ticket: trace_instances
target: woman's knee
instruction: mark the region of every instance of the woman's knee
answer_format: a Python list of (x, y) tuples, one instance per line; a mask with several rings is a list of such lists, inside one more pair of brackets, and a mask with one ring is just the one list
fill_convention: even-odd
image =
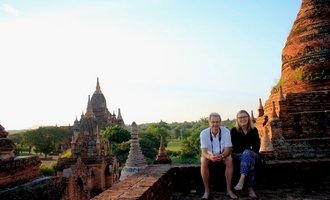
[(248, 149), (247, 149), (243, 151), (242, 156), (247, 156), (251, 157), (253, 153), (253, 151)]

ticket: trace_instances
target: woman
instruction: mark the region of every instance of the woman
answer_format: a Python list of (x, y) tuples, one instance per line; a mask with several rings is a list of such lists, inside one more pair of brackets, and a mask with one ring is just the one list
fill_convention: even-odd
[(254, 167), (256, 162), (258, 158), (258, 154), (260, 146), (260, 140), (259, 136), (258, 131), (254, 126), (247, 111), (242, 110), (237, 113), (236, 118), (236, 127), (231, 129), (231, 134), (233, 149), (233, 156), (234, 160), (240, 160), (240, 172), (241, 176), (237, 184), (234, 188), (236, 190), (242, 190), (244, 185), (245, 179), (247, 178), (248, 189), (249, 197), (256, 198), (257, 196), (253, 188), (255, 185), (255, 174)]

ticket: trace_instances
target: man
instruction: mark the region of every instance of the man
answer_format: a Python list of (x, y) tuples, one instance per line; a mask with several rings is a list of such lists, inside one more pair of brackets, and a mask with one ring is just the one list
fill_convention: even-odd
[(202, 130), (200, 134), (201, 150), (202, 155), (201, 156), (201, 174), (203, 182), (205, 188), (205, 192), (202, 198), (203, 200), (209, 199), (210, 194), (209, 177), (209, 165), (214, 162), (221, 162), (225, 164), (225, 168), (226, 186), (227, 194), (231, 199), (236, 199), (237, 197), (233, 192), (231, 188), (232, 179), (233, 173), (233, 163), (231, 155), (231, 150), (232, 144), (231, 140), (230, 131), (226, 128), (220, 126), (221, 122), (221, 118), (219, 114), (214, 112), (209, 115), (209, 128)]

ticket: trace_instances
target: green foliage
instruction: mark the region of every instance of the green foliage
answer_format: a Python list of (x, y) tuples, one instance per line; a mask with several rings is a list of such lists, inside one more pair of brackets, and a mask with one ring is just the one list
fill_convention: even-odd
[(147, 130), (147, 132), (153, 134), (157, 136), (159, 141), (162, 136), (163, 138), (164, 143), (168, 143), (166, 142), (169, 135), (170, 126), (165, 122), (161, 121), (158, 123), (154, 123), (149, 126)]
[(171, 139), (168, 143), (167, 147), (167, 151), (172, 151), (177, 152), (181, 151), (182, 147), (182, 141), (184, 140), (176, 139)]
[(209, 126), (208, 123), (208, 119), (206, 118), (202, 118), (197, 122), (192, 124), (191, 128), (186, 131), (188, 132), (186, 136), (183, 140), (182, 145), (182, 150), (181, 157), (182, 159), (191, 158), (195, 158), (197, 154), (199, 157), (200, 153), (200, 138), (199, 136), (201, 131), (205, 128)]
[(112, 154), (113, 152), (114, 156), (115, 154), (120, 166), (122, 166), (126, 163), (125, 162), (127, 159), (130, 147), (130, 143), (132, 142), (128, 141), (125, 141), (127, 142), (118, 143), (114, 143), (113, 145), (113, 149)]
[(140, 136), (140, 141), (139, 141), (141, 148), (143, 154), (148, 161), (149, 163), (154, 161), (155, 158), (157, 154), (160, 143), (160, 136), (155, 133), (145, 132), (147, 133), (141, 133)]
[[(160, 138), (163, 137), (164, 144), (172, 161), (173, 164), (178, 164), (182, 163), (191, 164), (196, 164), (200, 163), (200, 143), (199, 135), (202, 129), (209, 127), (207, 116), (206, 118), (202, 118), (198, 121), (180, 123), (176, 122), (169, 124), (165, 122), (161, 121), (158, 123), (149, 123), (138, 125), (139, 140), (141, 149), (148, 163), (153, 163), (157, 155), (160, 143)], [(25, 131), (22, 136), (15, 136), (15, 141), (17, 141), (17, 146), (23, 144), (22, 148), (26, 150), (33, 147), (38, 152), (44, 153), (45, 155), (54, 150), (56, 145), (71, 138), (72, 132), (69, 127), (65, 127), (67, 132), (63, 138), (57, 129), (64, 128), (52, 127), (41, 127), (37, 129)], [(104, 130), (101, 130), (101, 136), (109, 138), (111, 153), (117, 157), (121, 167), (125, 164), (130, 148), (130, 140), (131, 136), (129, 131), (125, 128), (118, 126), (111, 126), (113, 127), (108, 127)], [(222, 121), (222, 125), (229, 128), (233, 127), (236, 121), (227, 119)], [(70, 150), (61, 155), (66, 157), (70, 155)], [(51, 147), (48, 150), (47, 147)]]
[[(201, 131), (206, 128), (209, 127), (208, 119), (206, 118), (201, 118), (199, 121), (190, 123), (189, 129), (184, 130), (186, 134), (184, 138), (181, 143), (181, 147), (180, 151), (174, 152), (174, 149), (172, 148), (169, 155), (172, 161), (172, 164), (199, 164), (200, 162), (200, 138), (199, 136)], [(224, 126), (230, 129), (230, 128), (234, 127), (235, 123), (235, 119), (231, 120), (227, 119), (222, 121), (222, 126)], [(173, 142), (178, 141), (176, 140), (172, 140), (169, 144)]]
[(181, 155), (170, 155), (170, 159), (171, 159), (173, 165), (178, 164), (200, 164), (200, 157), (201, 156), (197, 155), (190, 157), (185, 157)]
[[(171, 127), (166, 123), (162, 121), (158, 122), (160, 123), (155, 123), (143, 124), (139, 126), (138, 125), (139, 142), (142, 152), (146, 160), (149, 164), (154, 162), (155, 159), (157, 154), (160, 143), (160, 138), (163, 137), (163, 139), (165, 146), (166, 146), (168, 138), (169, 138), (169, 131)], [(130, 142), (116, 143), (110, 141), (111, 147), (112, 145), (113, 154), (116, 155), (116, 156), (119, 161), (121, 167), (125, 162), (127, 158), (130, 146)]]
[(147, 125), (149, 126), (145, 127), (144, 126), (144, 131), (139, 131), (140, 143), (141, 149), (148, 163), (153, 163), (156, 157), (160, 144), (160, 140), (162, 136), (164, 144), (166, 147), (167, 145), (167, 141), (169, 137), (169, 131), (171, 127), (165, 122), (161, 121), (158, 123), (152, 123)]
[(126, 129), (120, 126), (116, 125), (108, 127), (104, 130), (101, 130), (101, 133), (102, 137), (108, 138), (109, 142), (112, 143), (120, 143), (128, 141), (131, 137), (130, 132)]
[(121, 167), (125, 162), (126, 161), (130, 146), (130, 142), (129, 141), (131, 137), (131, 134), (126, 128), (116, 125), (108, 127), (104, 130), (101, 130), (101, 136), (108, 139), (110, 144), (110, 150), (112, 154), (116, 155), (118, 161)]
[(24, 152), (22, 151), (28, 151), (29, 149), (30, 148), (26, 145), (25, 145), (24, 141), (23, 132), (18, 132), (14, 134), (10, 134), (9, 133), (8, 138), (14, 142), (16, 147), (15, 148), (15, 155), (20, 155)]
[(69, 149), (65, 150), (65, 151), (61, 153), (60, 158), (68, 158), (72, 157), (72, 153), (71, 149)]
[(279, 91), (280, 88), (283, 84), (282, 76), (275, 86), (272, 87), (271, 92), (271, 93), (275, 93)]
[(199, 138), (200, 132), (202, 130), (196, 129), (192, 131), (189, 136), (184, 139), (182, 143), (182, 156), (185, 157), (193, 157), (197, 155), (200, 155), (200, 136)]
[(222, 121), (222, 126), (223, 126), (229, 129), (229, 130), (234, 127), (235, 127), (236, 121), (236, 119), (231, 120), (227, 119), (228, 120)]
[(49, 166), (42, 164), (41, 163), (40, 170), (42, 174), (42, 175), (47, 176), (54, 176), (55, 174), (55, 170), (54, 168), (55, 164), (53, 164)]
[(12, 140), (14, 143), (23, 143), (23, 133), (18, 133), (14, 134), (10, 134), (8, 135), (8, 139)]
[(330, 80), (330, 76), (329, 72), (327, 72), (324, 70), (317, 72), (303, 72), (301, 76), (301, 79), (305, 81), (315, 81)]
[(56, 151), (56, 146), (60, 144), (65, 142), (67, 140), (71, 138), (72, 132), (69, 127), (39, 127), (38, 129), (25, 131), (23, 135), (23, 140), (27, 145), (35, 147), (35, 152), (38, 153), (43, 153), (46, 158), (48, 154), (52, 152)]
[(330, 80), (330, 76), (328, 71), (327, 73), (325, 70), (314, 72), (316, 71), (309, 72), (311, 71), (303, 71), (300, 69), (296, 69), (298, 70), (295, 70), (293, 75), (294, 77), (294, 81), (307, 81), (305, 82), (319, 81)]

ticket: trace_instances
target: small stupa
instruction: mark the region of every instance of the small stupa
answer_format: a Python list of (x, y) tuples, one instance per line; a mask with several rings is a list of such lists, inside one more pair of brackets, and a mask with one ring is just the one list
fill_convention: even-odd
[(164, 137), (161, 137), (159, 151), (158, 149), (158, 154), (154, 163), (155, 164), (170, 164), (171, 162), (171, 160), (168, 156), (167, 152), (164, 145), (163, 138)]
[(145, 158), (140, 147), (138, 134), (137, 125), (134, 121), (132, 124), (131, 141), (129, 154), (124, 167), (121, 172), (120, 180), (124, 180), (125, 178), (143, 170), (147, 165)]

